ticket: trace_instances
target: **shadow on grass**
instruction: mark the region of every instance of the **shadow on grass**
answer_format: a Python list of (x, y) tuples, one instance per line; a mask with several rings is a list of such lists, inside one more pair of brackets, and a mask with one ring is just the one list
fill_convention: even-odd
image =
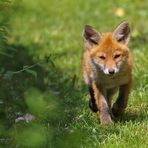
[(1, 88), (0, 92), (1, 100), (3, 107), (5, 111), (6, 118), (12, 122), (9, 123), (14, 123), (14, 118), (20, 113), (25, 111), (26, 107), (24, 100), (24, 94), (27, 89), (31, 87), (35, 87), (43, 91), (47, 88), (43, 81), (43, 76), (47, 75), (47, 71), (45, 71), (42, 67), (38, 66), (37, 66), (31, 69), (37, 72), (37, 80), (30, 72), (30, 74), (25, 71), (19, 71), (22, 70), (24, 66), (33, 65), (34, 63), (31, 56), (29, 55), (28, 55), (26, 47), (25, 47), (21, 45), (10, 45), (5, 47), (6, 48), (4, 52), (6, 54), (0, 56), (1, 70)]
[(123, 115), (116, 119), (114, 120), (117, 122), (125, 123), (126, 122), (132, 122), (130, 121), (135, 122), (141, 122), (146, 121), (147, 117), (147, 112), (146, 114), (147, 109), (145, 108), (140, 107), (135, 109), (133, 106), (133, 109), (127, 110)]

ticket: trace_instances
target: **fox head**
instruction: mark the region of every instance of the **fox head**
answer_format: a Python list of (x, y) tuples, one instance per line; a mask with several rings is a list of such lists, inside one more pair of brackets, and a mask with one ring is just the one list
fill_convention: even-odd
[(101, 33), (97, 32), (94, 28), (88, 25), (85, 26), (84, 32), (83, 37), (84, 35), (84, 48), (89, 52), (90, 58), (93, 64), (95, 64), (96, 67), (105, 74), (108, 75), (112, 75), (119, 72), (121, 67), (126, 61), (128, 58), (129, 50), (127, 45), (128, 45), (130, 37), (130, 28), (128, 23), (126, 22), (122, 22), (124, 23), (119, 24), (113, 32), (105, 33)]

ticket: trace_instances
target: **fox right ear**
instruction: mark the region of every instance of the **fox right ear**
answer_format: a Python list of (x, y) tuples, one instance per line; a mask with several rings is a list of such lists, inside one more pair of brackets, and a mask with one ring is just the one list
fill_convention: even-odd
[(130, 28), (128, 22), (125, 21), (120, 24), (118, 26), (114, 31), (113, 33), (113, 37), (119, 42), (123, 43), (124, 44), (128, 44), (128, 43), (130, 39)]
[(98, 32), (92, 27), (88, 25), (85, 25), (83, 37), (84, 37), (84, 45), (85, 49), (91, 49), (92, 48), (99, 43), (99, 41), (101, 38), (101, 34)]

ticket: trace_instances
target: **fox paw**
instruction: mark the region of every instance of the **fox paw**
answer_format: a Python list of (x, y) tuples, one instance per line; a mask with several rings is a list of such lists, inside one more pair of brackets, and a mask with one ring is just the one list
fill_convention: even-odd
[(119, 107), (118, 107), (115, 103), (112, 108), (112, 113), (114, 117), (117, 117), (123, 114), (124, 111), (125, 110)]
[(113, 122), (110, 116), (108, 115), (103, 115), (105, 116), (101, 115), (100, 118), (101, 125), (108, 125), (113, 124)]

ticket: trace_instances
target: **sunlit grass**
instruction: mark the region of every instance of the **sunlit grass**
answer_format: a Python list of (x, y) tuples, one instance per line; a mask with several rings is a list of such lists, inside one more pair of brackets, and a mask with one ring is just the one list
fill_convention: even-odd
[[(96, 0), (89, 1), (77, 0), (73, 1), (65, 0), (61, 1), (45, 0), (21, 0), (23, 1), (15, 0), (10, 5), (12, 10), (4, 10), (4, 15), (8, 11), (8, 18), (6, 22), (7, 35), (6, 39), (8, 46), (8, 53), (12, 55), (12, 58), (1, 58), (1, 66), (8, 70), (16, 71), (21, 69), (26, 65), (36, 63), (49, 56), (51, 61), (31, 69), (37, 72), (37, 78), (23, 72), (8, 79), (2, 81), (1, 98), (7, 98), (9, 103), (2, 103), (1, 113), (5, 115), (1, 117), (0, 132), (2, 146), (27, 147), (44, 147), (67, 148), (71, 147), (76, 148), (82, 147), (86, 148), (95, 147), (112, 148), (117, 147), (146, 148), (148, 144), (148, 105), (147, 101), (148, 97), (148, 45), (148, 26), (148, 15), (147, 11), (148, 1), (136, 1), (124, 0), (114, 1), (110, 0), (105, 2)], [(82, 38), (83, 28), (86, 23), (92, 25), (101, 31), (112, 31), (122, 20), (128, 20), (132, 29), (132, 34), (130, 47), (133, 57), (133, 83), (128, 106), (124, 115), (115, 121), (114, 125), (104, 127), (100, 125), (96, 115), (89, 110), (88, 103), (88, 93), (82, 80), (80, 69), (83, 46)], [(23, 122), (15, 123), (15, 118), (22, 116), (27, 113), (32, 113), (36, 118), (29, 123)], [(121, 15), (116, 14), (118, 9), (123, 11)]]

